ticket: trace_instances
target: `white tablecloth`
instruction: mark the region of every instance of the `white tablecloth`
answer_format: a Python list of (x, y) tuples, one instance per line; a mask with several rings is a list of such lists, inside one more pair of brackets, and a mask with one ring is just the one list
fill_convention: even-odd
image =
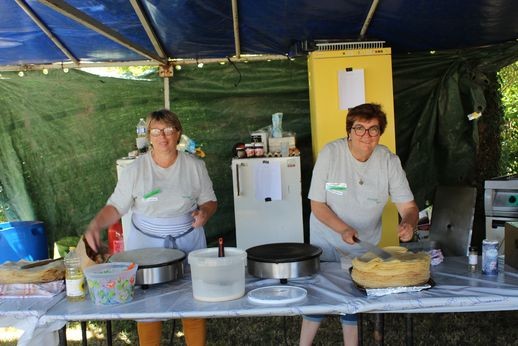
[[(5, 318), (12, 322), (12, 315), (25, 320), (26, 330), (57, 330), (68, 321), (111, 320), (136, 320), (199, 317), (209, 318), (251, 316), (283, 316), (307, 314), (342, 314), (379, 312), (388, 313), (402, 313), (461, 312), (518, 310), (518, 271), (509, 267), (497, 276), (484, 276), (480, 272), (470, 273), (468, 269), (467, 258), (445, 258), (444, 263), (432, 268), (432, 277), (436, 285), (431, 289), (418, 292), (394, 294), (380, 297), (367, 297), (352, 284), (349, 273), (341, 268), (339, 263), (321, 263), (321, 270), (317, 275), (288, 281), (288, 285), (306, 288), (308, 295), (302, 301), (291, 304), (275, 306), (253, 303), (248, 300), (246, 294), (255, 288), (280, 284), (278, 280), (269, 279), (261, 280), (247, 276), (245, 297), (236, 300), (212, 303), (193, 300), (191, 281), (189, 277), (171, 283), (152, 286), (146, 290), (136, 287), (134, 301), (122, 305), (104, 306), (95, 305), (88, 299), (82, 302), (71, 303), (61, 297), (58, 303), (33, 308), (22, 301), (18, 307), (7, 305), (15, 302), (0, 300), (0, 323), (6, 326)], [(31, 320), (26, 320), (24, 316), (30, 316)]]
[(41, 317), (55, 304), (64, 299), (65, 293), (63, 292), (51, 298), (20, 298), (16, 299), (12, 298), (0, 298), (0, 327), (14, 327), (24, 331), (17, 343), (21, 346), (26, 345), (51, 345), (59, 343), (56, 333), (51, 332), (64, 323), (54, 323), (51, 321), (48, 322), (54, 326), (51, 328), (40, 328), (39, 322)]

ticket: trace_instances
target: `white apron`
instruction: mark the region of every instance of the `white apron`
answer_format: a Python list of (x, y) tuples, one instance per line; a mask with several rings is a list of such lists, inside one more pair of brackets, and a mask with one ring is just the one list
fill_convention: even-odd
[(135, 213), (132, 214), (132, 226), (130, 232), (124, 233), (126, 250), (157, 247), (160, 248), (173, 248), (181, 250), (187, 254), (192, 251), (197, 249), (206, 248), (206, 240), (203, 227), (194, 228), (191, 226), (194, 219), (191, 215), (192, 211), (181, 216), (169, 218), (154, 218)]

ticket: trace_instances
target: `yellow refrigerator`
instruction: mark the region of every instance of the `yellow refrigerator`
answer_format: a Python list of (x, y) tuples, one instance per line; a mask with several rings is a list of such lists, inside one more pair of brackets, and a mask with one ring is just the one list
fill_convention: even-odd
[[(308, 57), (308, 73), (310, 100), (312, 144), (313, 156), (316, 160), (318, 153), (326, 143), (346, 136), (345, 121), (348, 107), (365, 102), (380, 103), (387, 115), (388, 124), (385, 132), (381, 138), (380, 143), (386, 145), (391, 151), (396, 152), (393, 95), (391, 52), (391, 48), (384, 48), (381, 44), (359, 43), (317, 45), (319, 50), (311, 52)], [(382, 221), (383, 232), (380, 246), (398, 245), (397, 229), (398, 219), (397, 209), (393, 203), (389, 202), (384, 210)], [(351, 88), (354, 92), (350, 93)]]

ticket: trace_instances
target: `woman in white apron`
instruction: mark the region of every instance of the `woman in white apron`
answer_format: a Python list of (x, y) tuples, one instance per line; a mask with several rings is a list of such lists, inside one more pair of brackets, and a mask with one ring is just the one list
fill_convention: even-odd
[[(177, 115), (167, 109), (150, 113), (147, 118), (147, 131), (152, 149), (147, 153), (140, 156), (130, 165), (124, 169), (113, 193), (106, 204), (90, 223), (85, 233), (85, 238), (93, 250), (97, 251), (100, 245), (100, 232), (119, 220), (130, 208), (133, 212), (132, 221), (132, 228), (124, 232), (126, 250), (155, 247), (175, 248), (183, 251), (187, 254), (191, 251), (206, 247), (206, 241), (203, 227), (217, 209), (217, 202), (209, 176), (203, 161), (188, 153), (177, 151), (176, 147), (180, 139), (182, 127)], [(204, 345), (206, 337), (205, 319), (182, 319), (184, 333), (187, 345)], [(137, 322), (140, 345), (160, 345), (162, 322)]]

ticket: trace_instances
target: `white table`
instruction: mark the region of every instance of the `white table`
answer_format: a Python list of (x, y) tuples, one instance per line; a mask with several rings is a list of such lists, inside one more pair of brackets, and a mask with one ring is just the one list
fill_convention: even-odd
[[(490, 311), (518, 310), (518, 271), (509, 267), (497, 276), (485, 276), (479, 273), (469, 273), (466, 257), (445, 258), (444, 263), (432, 268), (432, 277), (437, 285), (431, 289), (418, 292), (396, 294), (379, 297), (367, 297), (354, 286), (347, 271), (342, 269), (339, 263), (321, 263), (321, 270), (317, 275), (288, 281), (288, 285), (303, 287), (308, 291), (307, 297), (298, 303), (276, 306), (251, 303), (246, 296), (236, 300), (212, 303), (193, 300), (191, 280), (187, 277), (172, 283), (157, 285), (145, 290), (137, 287), (133, 301), (122, 305), (104, 306), (95, 305), (88, 299), (82, 302), (71, 303), (61, 297), (56, 304), (51, 304), (49, 309), (41, 308), (35, 316), (32, 329), (54, 331), (65, 325), (66, 321), (171, 319), (195, 317), (210, 318), (255, 316), (286, 316), (308, 314), (395, 313), (422, 313)], [(279, 284), (279, 280), (268, 279), (262, 280), (247, 276), (246, 285), (246, 293), (255, 288)], [(12, 314), (16, 307), (8, 307), (0, 299), (0, 316)]]
[[(0, 298), (0, 327), (14, 327), (24, 331), (19, 340), (17, 345), (40, 345), (44, 344), (51, 345), (57, 343), (57, 335), (54, 333), (49, 333), (46, 328), (42, 328), (39, 324), (40, 318), (53, 306), (64, 299), (65, 293), (63, 292), (51, 298)], [(53, 330), (63, 323), (53, 323), (48, 321), (54, 325)]]
[[(100, 306), (92, 304), (88, 299), (82, 302), (70, 303), (65, 300), (58, 302), (41, 319), (45, 321), (62, 320), (121, 320), (164, 319), (198, 317), (210, 318), (250, 316), (284, 316), (308, 314), (346, 314), (367, 312), (402, 313), (461, 312), (482, 311), (518, 310), (518, 271), (507, 266), (508, 271), (497, 276), (486, 276), (479, 273), (469, 273), (466, 258), (447, 258), (444, 263), (432, 268), (432, 277), (436, 284), (432, 289), (411, 293), (403, 293), (378, 297), (367, 297), (354, 286), (347, 271), (341, 269), (339, 263), (322, 263), (320, 272), (312, 277), (289, 280), (287, 284), (305, 288), (309, 294), (304, 300), (294, 304), (275, 306), (252, 303), (245, 296), (236, 300), (224, 302), (201, 302), (193, 299), (191, 281), (188, 277), (175, 282), (156, 286), (145, 290), (137, 287), (133, 301), (122, 305)], [(247, 276), (246, 285), (246, 292), (258, 287), (280, 284), (278, 280), (269, 279), (261, 280)]]

